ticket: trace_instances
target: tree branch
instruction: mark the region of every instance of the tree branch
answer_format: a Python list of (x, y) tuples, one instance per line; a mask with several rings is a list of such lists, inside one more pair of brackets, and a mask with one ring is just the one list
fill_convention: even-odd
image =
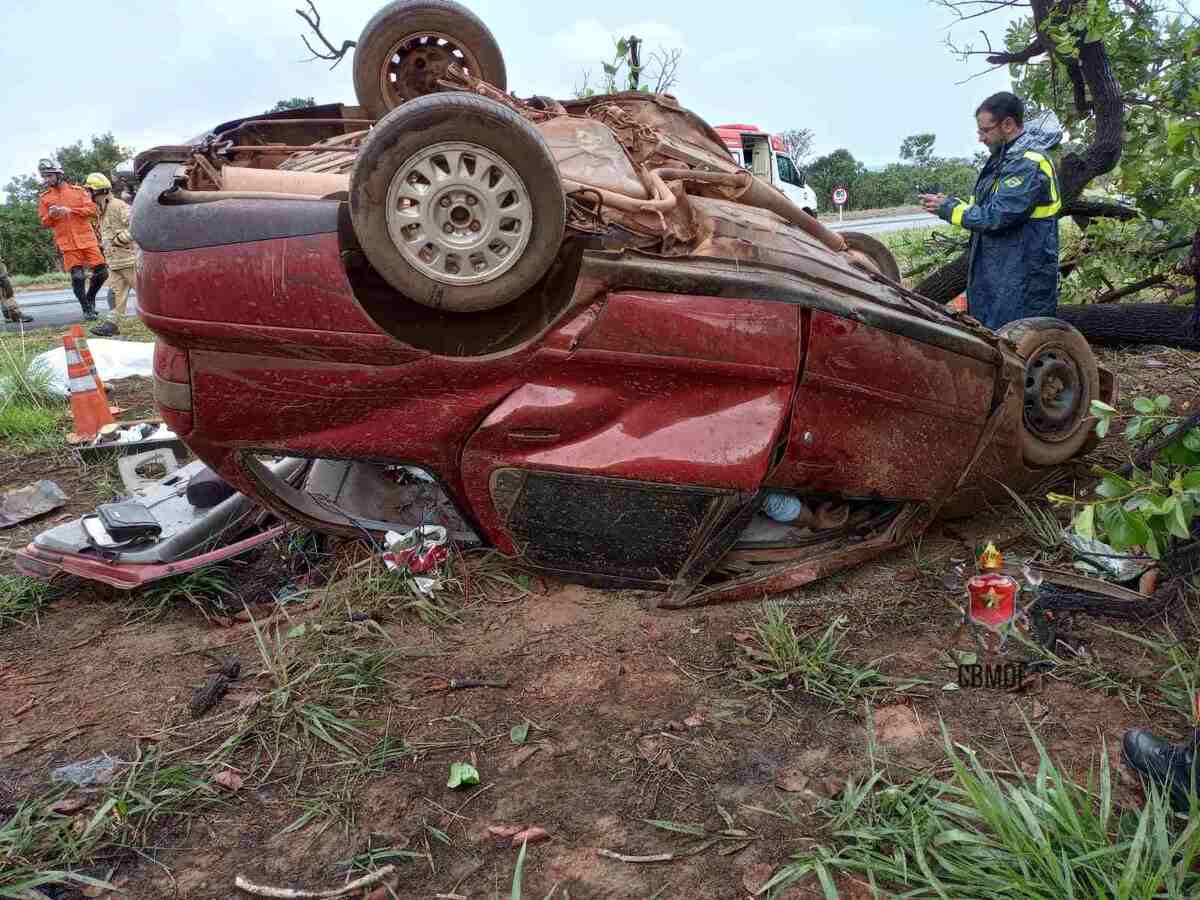
[(1040, 34), (1031, 44), (1022, 50), (1014, 53), (1000, 53), (987, 56), (987, 62), (997, 65), (1023, 64), (1037, 56), (1047, 52)]
[(347, 52), (356, 46), (356, 42), (347, 40), (343, 42), (340, 49), (334, 47), (332, 43), (325, 37), (320, 28), (321, 17), (312, 0), (307, 0), (312, 16), (299, 9), (294, 11), (306, 22), (329, 51), (329, 53), (321, 53), (314, 49), (305, 35), (301, 35), (302, 40), (314, 59), (334, 60), (331, 70), (341, 62)]
[(1115, 302), (1123, 298), (1137, 293), (1147, 288), (1167, 282), (1169, 276), (1159, 273), (1116, 290), (1107, 292), (1096, 297), (1094, 302), (1098, 304)]
[(1127, 221), (1137, 218), (1140, 214), (1138, 209), (1118, 204), (1081, 200), (1077, 199), (1064, 204), (1059, 217), (1078, 216), (1097, 218), (1110, 218)]

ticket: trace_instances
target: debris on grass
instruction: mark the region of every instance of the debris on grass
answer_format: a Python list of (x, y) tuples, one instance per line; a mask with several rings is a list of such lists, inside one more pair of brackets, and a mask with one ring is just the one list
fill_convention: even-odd
[(238, 889), (257, 896), (290, 900), (310, 900), (310, 898), (335, 898), (358, 892), (374, 885), (395, 873), (395, 867), (390, 864), (376, 871), (346, 884), (340, 888), (318, 891), (282, 888), (260, 885), (252, 882), (240, 874), (235, 877), (235, 884)]
[(214, 783), (228, 791), (236, 793), (244, 786), (244, 779), (237, 773), (230, 769), (224, 769), (213, 778)]
[(41, 480), (25, 487), (0, 494), (0, 530), (9, 528), (59, 508), (67, 502), (67, 496), (55, 482), (47, 480)]

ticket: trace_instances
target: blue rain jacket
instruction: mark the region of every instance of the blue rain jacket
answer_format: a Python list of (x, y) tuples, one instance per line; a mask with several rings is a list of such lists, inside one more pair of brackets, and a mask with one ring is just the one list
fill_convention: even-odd
[(938, 209), (938, 216), (970, 232), (967, 297), (969, 314), (994, 331), (1017, 319), (1036, 316), (1056, 316), (1059, 290), (1059, 237), (1057, 216), (1062, 206), (1057, 176), (1047, 151), (1061, 140), (1061, 133), (1029, 129), (990, 157), (979, 176), (973, 196), (965, 200), (950, 196)]

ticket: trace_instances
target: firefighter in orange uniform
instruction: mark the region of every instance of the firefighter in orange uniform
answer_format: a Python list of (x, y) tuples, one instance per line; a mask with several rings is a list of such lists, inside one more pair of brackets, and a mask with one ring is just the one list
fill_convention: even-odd
[[(51, 159), (41, 159), (37, 165), (45, 187), (39, 198), (38, 213), (43, 225), (53, 230), (56, 245), (62, 253), (64, 269), (70, 274), (73, 291), (79, 302), (86, 320), (97, 320), (96, 298), (108, 275), (108, 269), (100, 249), (96, 228), (98, 209), (85, 189), (65, 182), (62, 168)], [(85, 275), (89, 267), (91, 271), (90, 285)]]

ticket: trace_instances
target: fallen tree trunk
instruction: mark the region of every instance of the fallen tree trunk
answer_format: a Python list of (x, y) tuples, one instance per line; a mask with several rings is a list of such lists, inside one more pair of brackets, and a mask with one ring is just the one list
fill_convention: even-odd
[(1189, 350), (1200, 350), (1200, 334), (1192, 329), (1193, 308), (1189, 305), (1146, 304), (1076, 305), (1059, 304), (1056, 316), (1077, 328), (1092, 345), (1110, 347), (1154, 345), (1173, 347)]

